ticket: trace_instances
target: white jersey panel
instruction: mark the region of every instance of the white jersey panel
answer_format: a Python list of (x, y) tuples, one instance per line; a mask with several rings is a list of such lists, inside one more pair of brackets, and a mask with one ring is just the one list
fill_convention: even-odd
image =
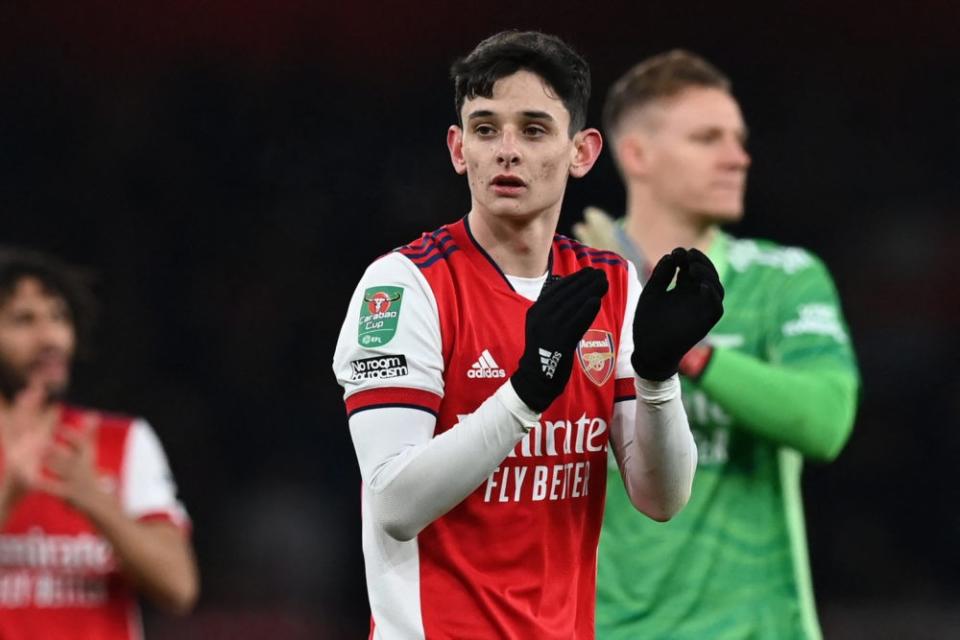
[(626, 379), (633, 378), (635, 374), (631, 363), (631, 359), (634, 348), (633, 335), (633, 325), (635, 313), (641, 290), (641, 285), (634, 264), (628, 260), (627, 264), (628, 272), (628, 287), (624, 315), (624, 321), (621, 331), (615, 376), (616, 379)]
[(437, 302), (432, 289), (416, 265), (400, 253), (393, 252), (378, 259), (368, 267), (352, 296), (335, 351), (333, 365), (338, 382), (343, 386), (345, 399), (357, 392), (384, 387), (408, 387), (431, 392), (442, 397), (444, 389), (442, 343)]
[(186, 525), (189, 521), (186, 511), (176, 497), (176, 488), (167, 460), (160, 442), (154, 431), (144, 419), (137, 419), (132, 422), (126, 442), (122, 466), (122, 504), (124, 512), (129, 516), (135, 518), (157, 514), (164, 514), (180, 527)]

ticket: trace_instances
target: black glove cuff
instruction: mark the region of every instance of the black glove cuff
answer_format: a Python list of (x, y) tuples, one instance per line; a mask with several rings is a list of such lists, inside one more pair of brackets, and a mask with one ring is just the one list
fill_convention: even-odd
[(544, 384), (538, 376), (525, 373), (524, 368), (520, 367), (513, 375), (510, 380), (516, 393), (528, 408), (537, 413), (541, 413), (554, 401), (556, 394), (552, 387)]

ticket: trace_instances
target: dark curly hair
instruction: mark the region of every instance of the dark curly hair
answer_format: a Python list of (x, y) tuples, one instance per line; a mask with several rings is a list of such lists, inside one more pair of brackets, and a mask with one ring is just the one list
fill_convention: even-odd
[(35, 278), (47, 293), (62, 298), (66, 304), (77, 336), (78, 352), (84, 352), (88, 345), (97, 310), (91, 286), (93, 277), (91, 272), (68, 264), (53, 256), (32, 250), (6, 246), (0, 246), (0, 306), (6, 304), (24, 278)]
[(458, 123), (462, 126), (461, 110), (465, 100), (477, 97), (491, 98), (495, 82), (522, 69), (528, 70), (539, 76), (551, 87), (570, 114), (569, 133), (570, 137), (585, 127), (592, 80), (586, 60), (558, 37), (534, 31), (523, 32), (512, 30), (498, 33), (480, 42), (467, 56), (456, 61), (451, 68), (451, 74), (455, 87), (455, 105)]

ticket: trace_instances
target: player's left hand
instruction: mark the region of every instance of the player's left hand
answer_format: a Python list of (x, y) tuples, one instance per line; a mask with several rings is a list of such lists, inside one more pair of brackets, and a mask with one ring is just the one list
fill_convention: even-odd
[[(658, 262), (640, 296), (634, 320), (634, 350), (631, 361), (638, 376), (652, 380), (664, 380), (677, 373), (681, 360), (693, 346), (702, 340), (723, 314), (722, 302), (724, 291), (715, 267), (703, 253), (695, 249), (676, 248)], [(676, 287), (667, 290), (676, 273)]]
[(96, 456), (95, 439), (97, 424), (95, 417), (87, 420), (77, 429), (67, 429), (59, 434), (45, 462), (45, 474), (39, 484), (40, 489), (63, 499), (80, 511), (85, 511), (88, 506), (104, 494), (96, 468)]

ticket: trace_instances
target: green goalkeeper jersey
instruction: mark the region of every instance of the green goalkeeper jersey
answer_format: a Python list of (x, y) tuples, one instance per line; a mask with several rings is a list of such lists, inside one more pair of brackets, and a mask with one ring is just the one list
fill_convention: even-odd
[(724, 316), (707, 338), (714, 347), (714, 356), (698, 384), (683, 378), (683, 399), (698, 448), (699, 461), (690, 501), (669, 523), (654, 522), (632, 508), (611, 455), (605, 516), (599, 547), (597, 622), (597, 639), (655, 639), (688, 640), (820, 638), (807, 560), (800, 482), (803, 455), (826, 459), (834, 458), (848, 437), (855, 411), (858, 382), (856, 363), (834, 285), (822, 262), (805, 250), (719, 234), (709, 251), (725, 285)]

